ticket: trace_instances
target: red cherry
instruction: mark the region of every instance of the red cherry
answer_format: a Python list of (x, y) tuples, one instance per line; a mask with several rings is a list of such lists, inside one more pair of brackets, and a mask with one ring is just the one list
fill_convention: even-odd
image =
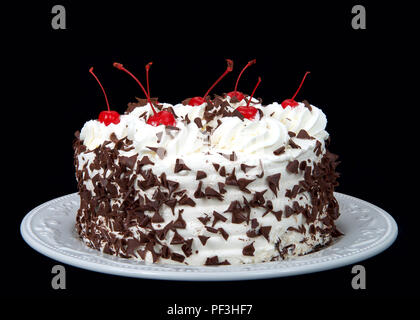
[(227, 63), (227, 68), (225, 71), (216, 81), (207, 91), (203, 97), (195, 97), (191, 98), (188, 104), (188, 105), (192, 106), (196, 106), (200, 105), (206, 101), (205, 99), (218, 82), (219, 82), (225, 77), (227, 73), (231, 72), (233, 69), (233, 61), (229, 59), (226, 59)]
[(103, 123), (107, 126), (112, 123), (117, 124), (120, 122), (120, 118), (119, 114), (115, 111), (101, 111), (99, 115), (98, 120)]
[(120, 115), (115, 111), (111, 111), (109, 105), (108, 99), (105, 91), (101, 83), (97, 77), (93, 72), (93, 68), (92, 66), (89, 70), (89, 71), (94, 77), (96, 79), (102, 90), (105, 98), (108, 110), (100, 112), (99, 116), (98, 121), (105, 124), (107, 126), (111, 123), (118, 124), (120, 121)]
[(191, 106), (198, 106), (206, 102), (206, 100), (204, 98), (200, 97), (194, 97), (192, 98), (191, 98), (188, 104)]
[(261, 81), (261, 77), (258, 77), (258, 81), (248, 101), (246, 106), (240, 106), (236, 108), (244, 117), (250, 120), (256, 119), (255, 118), (255, 117), (258, 111), (258, 109), (252, 106), (249, 106), (255, 92)]
[(252, 59), (254, 60), (249, 61), (245, 67), (243, 68), (238, 77), (234, 88), (234, 91), (229, 92), (227, 95), (232, 98), (232, 97), (236, 97), (238, 101), (239, 101), (243, 100), (245, 96), (240, 92), (237, 91), (237, 88), (239, 80), (241, 77), (244, 71), (250, 66), (256, 63), (256, 59)]
[(294, 107), (298, 106), (298, 104), (294, 99), (300, 90), (306, 77), (310, 72), (308, 72), (310, 71), (306, 72), (297, 90), (291, 99), (287, 99), (282, 102), (281, 104), (283, 108), (286, 108), (288, 106)]
[(147, 85), (148, 90), (147, 92), (141, 83), (133, 74), (123, 67), (123, 65), (119, 63), (113, 63), (114, 67), (125, 72), (131, 76), (140, 86), (146, 96), (147, 100), (151, 107), (154, 114), (147, 120), (147, 124), (155, 126), (162, 125), (166, 125), (174, 126), (176, 122), (174, 115), (168, 111), (161, 111), (157, 113), (153, 106), (150, 98), (149, 81), (148, 75), (151, 64), (152, 66), (152, 61), (146, 65), (146, 69)]
[(152, 116), (147, 120), (147, 124), (154, 126), (162, 125), (169, 126), (174, 126), (176, 122), (174, 116), (171, 112), (164, 110), (157, 113)]
[(258, 112), (257, 108), (250, 106), (241, 106), (236, 109), (244, 116), (244, 117), (250, 120), (252, 120), (254, 119), (257, 112)]
[(245, 97), (246, 96), (242, 93), (238, 91), (231, 91), (233, 92), (229, 92), (227, 95), (232, 98), (235, 97), (238, 101), (242, 101)]
[(288, 99), (284, 100), (281, 104), (283, 108), (286, 108), (288, 106), (295, 107), (299, 105), (295, 100), (291, 99)]

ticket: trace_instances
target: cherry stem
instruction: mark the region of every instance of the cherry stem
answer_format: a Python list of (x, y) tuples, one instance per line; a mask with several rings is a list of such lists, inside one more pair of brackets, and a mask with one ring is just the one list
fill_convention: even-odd
[(102, 90), (105, 98), (108, 110), (109, 112), (110, 110), (110, 108), (107, 96), (105, 91), (101, 83), (97, 77), (93, 72), (93, 68), (92, 66), (89, 70), (89, 71), (94, 77), (96, 79)]
[(300, 90), (306, 77), (310, 72), (308, 72), (310, 71), (306, 72), (296, 92), (291, 99), (291, 100), (295, 100), (294, 99)]
[(238, 77), (234, 88), (234, 92), (236, 93), (237, 91), (237, 87), (240, 79), (244, 71), (250, 66), (256, 63), (256, 59), (252, 59), (254, 60), (249, 61), (245, 67), (243, 68)]
[(252, 99), (255, 92), (261, 81), (261, 77), (258, 77), (258, 81), (255, 87), (254, 88), (252, 93), (250, 97), (246, 106), (248, 107)]
[(154, 62), (149, 62), (146, 66), (146, 72), (147, 88), (147, 92), (150, 98), (149, 78), (149, 71), (150, 67), (153, 63)]
[(206, 98), (210, 92), (216, 85), (219, 82), (227, 75), (227, 73), (231, 72), (233, 69), (233, 61), (229, 59), (226, 59), (227, 63), (227, 69), (225, 71), (216, 81), (208, 90), (203, 97), (204, 98)]
[(149, 95), (146, 91), (144, 87), (138, 79), (129, 71), (121, 64), (116, 62), (112, 65), (118, 69), (123, 71), (130, 75), (139, 85), (145, 94), (148, 101), (151, 106), (153, 113), (156, 114), (156, 112), (154, 108)]

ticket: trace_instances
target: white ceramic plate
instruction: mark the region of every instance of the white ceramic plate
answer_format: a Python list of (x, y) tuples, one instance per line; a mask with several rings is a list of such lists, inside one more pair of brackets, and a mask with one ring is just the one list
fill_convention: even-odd
[(86, 247), (79, 239), (75, 230), (75, 218), (79, 203), (79, 196), (75, 193), (46, 202), (35, 208), (26, 215), (21, 224), (21, 233), (24, 240), (35, 250), (57, 261), (74, 266), (98, 272), (131, 277), (168, 280), (207, 281), (236, 280), (244, 280), (280, 277), (322, 271), (355, 263), (371, 257), (388, 248), (395, 241), (398, 231), (397, 226), (393, 218), (383, 210), (365, 201), (344, 194), (334, 193), (340, 205), (341, 215), (337, 222), (338, 229), (346, 235), (339, 238), (330, 246), (314, 253), (284, 261), (234, 266), (194, 266), (159, 264), (152, 264), (111, 256)]

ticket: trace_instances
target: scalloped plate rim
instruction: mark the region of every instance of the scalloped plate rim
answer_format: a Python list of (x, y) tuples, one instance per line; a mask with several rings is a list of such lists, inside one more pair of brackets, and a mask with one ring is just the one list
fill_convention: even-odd
[[(78, 201), (78, 193), (73, 193), (47, 201), (31, 210), (23, 219), (20, 226), (21, 236), (28, 245), (40, 253), (56, 261), (87, 270), (115, 275), (138, 278), (164, 280), (195, 281), (228, 281), (261, 279), (290, 276), (324, 271), (356, 263), (372, 257), (387, 249), (395, 240), (398, 234), (398, 227), (392, 216), (382, 209), (364, 200), (342, 193), (334, 192), (340, 205), (345, 201), (357, 203), (374, 210), (386, 221), (387, 227), (385, 234), (381, 237), (380, 242), (373, 246), (371, 245), (362, 251), (354, 254), (323, 261), (315, 258), (312, 263), (310, 258), (316, 256), (317, 252), (290, 260), (252, 264), (216, 267), (202, 266), (192, 266), (165, 264), (147, 264), (107, 255), (93, 249), (87, 248), (89, 251), (82, 254), (88, 253), (97, 259), (105, 259), (108, 264), (93, 261), (87, 261), (62, 252), (56, 248), (52, 248), (47, 244), (42, 242), (39, 237), (31, 228), (32, 221), (42, 210), (58, 202), (73, 199)], [(327, 250), (335, 244), (319, 251)]]

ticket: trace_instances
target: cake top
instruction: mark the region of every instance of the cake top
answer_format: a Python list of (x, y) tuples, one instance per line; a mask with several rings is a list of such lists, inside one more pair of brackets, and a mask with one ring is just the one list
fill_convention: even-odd
[(243, 94), (237, 90), (239, 80), (246, 68), (256, 63), (252, 59), (242, 70), (237, 79), (234, 90), (220, 96), (216, 94), (212, 100), (209, 93), (219, 81), (233, 69), (233, 62), (227, 59), (227, 69), (206, 92), (202, 97), (189, 98), (177, 104), (160, 103), (157, 98), (150, 98), (148, 75), (151, 63), (146, 65), (146, 74), (147, 84), (146, 89), (140, 81), (121, 64), (115, 63), (116, 68), (129, 74), (140, 86), (146, 98), (136, 98), (137, 102), (130, 102), (124, 114), (120, 115), (110, 109), (106, 93), (93, 71), (93, 67), (89, 70), (98, 82), (104, 94), (108, 110), (101, 112), (98, 119), (86, 122), (80, 133), (80, 139), (88, 150), (93, 150), (108, 141), (115, 141), (127, 138), (132, 146), (131, 153), (149, 153), (153, 150), (158, 157), (160, 149), (161, 156), (176, 157), (190, 155), (196, 153), (246, 154), (251, 157), (272, 157), (286, 148), (293, 148), (291, 136), (303, 139), (315, 139), (323, 142), (329, 136), (325, 130), (327, 121), (324, 112), (306, 101), (298, 102), (294, 100), (309, 72), (306, 73), (293, 97), (280, 103), (275, 102), (267, 105), (262, 104), (261, 99), (254, 98), (254, 94), (261, 81), (260, 77), (251, 95)]

